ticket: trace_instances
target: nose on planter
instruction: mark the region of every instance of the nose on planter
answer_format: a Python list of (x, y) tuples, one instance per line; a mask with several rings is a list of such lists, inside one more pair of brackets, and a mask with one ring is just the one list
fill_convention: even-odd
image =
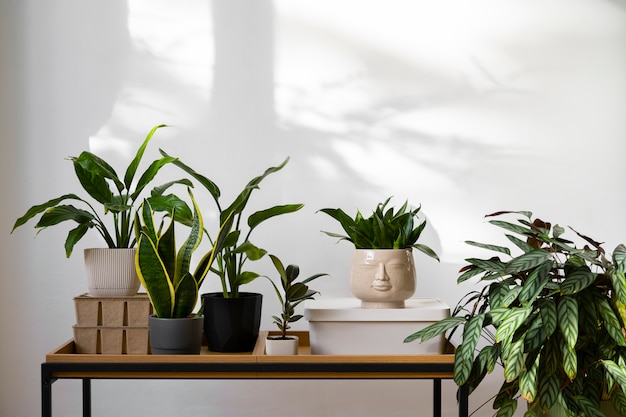
[(262, 299), (262, 294), (241, 292), (238, 298), (224, 298), (222, 292), (202, 294), (204, 321), (204, 331), (210, 351), (221, 352), (248, 352), (252, 351), (258, 337), (261, 319)]

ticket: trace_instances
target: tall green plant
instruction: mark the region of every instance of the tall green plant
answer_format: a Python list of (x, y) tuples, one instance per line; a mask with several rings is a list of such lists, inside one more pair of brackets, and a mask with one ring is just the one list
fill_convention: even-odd
[(322, 233), (353, 243), (356, 249), (400, 249), (415, 248), (435, 259), (439, 260), (437, 254), (429, 247), (417, 242), (427, 224), (426, 220), (420, 222), (418, 214), (421, 209), (421, 206), (409, 211), (407, 200), (396, 212), (394, 207), (387, 207), (391, 197), (379, 204), (369, 217), (364, 217), (359, 210), (353, 218), (340, 209), (326, 208), (319, 210), (338, 221), (347, 235), (343, 235), (325, 231)]
[(189, 316), (192, 312), (198, 298), (199, 289), (213, 262), (216, 254), (220, 251), (224, 244), (226, 237), (232, 226), (232, 217), (227, 218), (220, 228), (212, 247), (204, 256), (203, 260), (192, 274), (190, 270), (192, 256), (201, 243), (204, 229), (203, 218), (191, 191), (188, 191), (193, 204), (194, 212), (189, 234), (182, 246), (177, 251), (175, 240), (175, 228), (174, 213), (171, 214), (168, 227), (163, 231), (163, 222), (156, 228), (154, 218), (154, 212), (149, 201), (145, 200), (141, 207), (141, 216), (137, 212), (135, 221), (138, 244), (135, 262), (139, 278), (148, 294), (158, 318), (180, 318)]
[(524, 398), (531, 406), (526, 417), (537, 417), (558, 403), (572, 416), (605, 416), (598, 408), (601, 398), (610, 399), (616, 410), (626, 416), (626, 315), (624, 309), (626, 302), (626, 246), (618, 245), (609, 257), (600, 243), (571, 229), (582, 242), (582, 247), (565, 238), (565, 228), (532, 217), (531, 212), (497, 212), (486, 217), (518, 215), (516, 222), (492, 218), (489, 223), (503, 229), (508, 240), (520, 254), (505, 246), (467, 241), (469, 245), (491, 251), (493, 255), (487, 258), (468, 258), (468, 265), (461, 269), (457, 282), (462, 283), (477, 278), (482, 288), (470, 291), (458, 304), (450, 317), (433, 324), (407, 337), (405, 341), (424, 340), (447, 333), (449, 338), (458, 330), (462, 339), (455, 352), (454, 379), (459, 386), (467, 384), (472, 391), (500, 363), (505, 381), (495, 396), (493, 404), (497, 417), (510, 417), (515, 412), (518, 397)]
[[(266, 209), (257, 211), (246, 216), (244, 211), (253, 191), (260, 188), (260, 184), (268, 175), (280, 171), (290, 159), (286, 158), (280, 165), (266, 169), (262, 175), (253, 178), (238, 195), (233, 202), (224, 208), (220, 201), (221, 192), (219, 187), (212, 181), (177, 159), (172, 162), (191, 176), (207, 189), (214, 200), (220, 215), (220, 223), (224, 223), (229, 218), (233, 218), (233, 229), (227, 237), (222, 248), (216, 253), (215, 265), (209, 269), (219, 277), (221, 284), (223, 296), (227, 298), (235, 298), (239, 296), (239, 288), (259, 277), (259, 273), (246, 269), (246, 262), (262, 259), (268, 252), (250, 241), (253, 230), (269, 219), (281, 215), (295, 212), (303, 208), (303, 204), (276, 205)], [(163, 156), (168, 157), (162, 150)]]
[[(152, 162), (135, 183), (134, 180), (145, 151), (155, 132), (166, 125), (158, 125), (151, 130), (138, 149), (135, 156), (126, 169), (124, 177), (120, 178), (112, 166), (101, 158), (90, 152), (84, 151), (77, 157), (68, 157), (72, 162), (76, 176), (85, 192), (97, 203), (101, 204), (101, 210), (96, 210), (93, 203), (72, 193), (66, 194), (30, 208), (24, 215), (16, 220), (12, 232), (17, 228), (43, 212), (35, 226), (39, 230), (65, 222), (73, 222), (77, 224), (68, 234), (65, 243), (66, 256), (70, 257), (75, 246), (90, 229), (95, 229), (110, 248), (129, 248), (135, 245), (133, 226), (133, 212), (135, 202), (139, 199), (142, 192), (153, 180), (163, 166), (175, 162), (176, 158), (164, 156)], [(191, 210), (186, 203), (172, 194), (164, 195), (167, 189), (175, 184), (192, 185), (188, 178), (165, 183), (152, 189), (149, 200), (154, 210), (169, 212), (175, 207), (178, 221), (190, 224), (192, 215)], [(86, 208), (79, 208), (69, 204), (60, 204), (67, 200), (80, 202)], [(103, 215), (112, 214), (112, 224), (107, 225)]]

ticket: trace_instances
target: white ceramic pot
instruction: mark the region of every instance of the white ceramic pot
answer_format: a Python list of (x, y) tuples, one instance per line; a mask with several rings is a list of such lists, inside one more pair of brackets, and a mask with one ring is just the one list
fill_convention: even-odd
[(84, 250), (84, 255), (88, 290), (90, 295), (97, 297), (108, 297), (131, 296), (136, 294), (141, 284), (136, 273), (135, 262), (136, 248), (121, 249), (101, 248), (90, 248)]
[(404, 308), (404, 301), (409, 298), (415, 293), (416, 285), (416, 278), (415, 267), (412, 249), (356, 249), (353, 255), (350, 274), (351, 291), (356, 298), (360, 299), (362, 308)]
[(298, 355), (299, 339), (297, 336), (287, 335), (287, 339), (281, 339), (280, 336), (268, 336), (266, 339), (266, 355)]

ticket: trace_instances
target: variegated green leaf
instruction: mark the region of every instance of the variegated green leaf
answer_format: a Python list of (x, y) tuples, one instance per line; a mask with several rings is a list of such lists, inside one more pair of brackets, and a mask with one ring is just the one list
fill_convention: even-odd
[(622, 328), (618, 318), (615, 314), (608, 301), (604, 298), (597, 298), (597, 307), (604, 322), (604, 327), (608, 334), (615, 340), (618, 345), (622, 346), (626, 346), (626, 342), (621, 330)]
[(504, 221), (498, 220), (493, 220), (489, 221), (489, 223), (494, 225), (505, 229), (521, 235), (526, 235), (527, 232), (530, 232), (530, 229), (526, 227), (521, 226)]
[(551, 253), (546, 250), (540, 249), (524, 254), (510, 261), (506, 266), (506, 272), (510, 274), (514, 274), (523, 271), (528, 271), (542, 264), (551, 259)]
[(489, 250), (500, 252), (509, 255), (511, 255), (509, 248), (501, 246), (489, 244), (487, 244), (471, 241), (465, 241), (466, 244), (477, 247)]
[(611, 399), (611, 403), (614, 408), (618, 413), (619, 415), (626, 416), (626, 396), (623, 391), (619, 390), (615, 390), (612, 394)]
[(574, 401), (579, 408), (582, 412), (585, 417), (606, 417), (606, 415), (598, 409), (598, 408), (594, 403), (584, 396), (578, 395), (573, 397)]
[(512, 235), (506, 234), (505, 236), (513, 243), (525, 253), (532, 252), (535, 248), (529, 244), (524, 240), (518, 238)]
[(474, 356), (474, 352), (473, 347), (462, 343), (457, 349), (455, 356), (453, 378), (456, 384), (460, 386), (466, 383), (470, 374), (472, 369)]
[(496, 332), (496, 341), (508, 343), (517, 329), (521, 326), (528, 317), (532, 311), (531, 306), (526, 308), (511, 308), (502, 320)]
[(537, 379), (538, 373), (538, 369), (540, 361), (540, 355), (538, 355), (533, 363), (529, 368), (522, 371), (519, 378), (519, 389), (521, 397), (525, 399), (529, 403), (534, 401), (536, 397), (537, 393), (537, 387), (538, 383)]
[(622, 273), (626, 273), (626, 245), (620, 243), (614, 250), (612, 255), (613, 261), (616, 265), (617, 271)]
[(557, 308), (558, 318), (558, 325), (561, 332), (564, 337), (568, 347), (574, 350), (578, 337), (578, 303), (574, 297), (570, 296), (563, 296), (559, 301)]
[(544, 343), (546, 339), (546, 335), (545, 331), (543, 327), (543, 322), (540, 315), (534, 312), (534, 315), (530, 317), (531, 323), (529, 328), (524, 339), (525, 341), (525, 348), (527, 352), (533, 352), (539, 349)]
[(463, 333), (463, 344), (467, 345), (467, 349), (475, 350), (482, 331), (485, 314), (483, 313), (470, 318), (465, 325)]
[(502, 273), (505, 269), (505, 263), (501, 261), (498, 257), (493, 257), (495, 258), (487, 259), (469, 258), (464, 260), (471, 264), (476, 266), (486, 271)]
[(594, 282), (596, 277), (591, 271), (588, 266), (585, 266), (578, 268), (569, 274), (561, 284), (561, 293), (565, 295), (570, 295), (575, 294), (581, 291), (586, 288)]
[(538, 301), (538, 304), (543, 325), (544, 329), (546, 333), (546, 337), (549, 337), (553, 334), (557, 327), (558, 318), (556, 305), (552, 299), (543, 299)]
[(465, 323), (466, 321), (465, 317), (453, 316), (451, 317), (445, 318), (430, 325), (420, 330), (405, 338), (404, 343), (408, 343), (419, 339), (421, 343), (439, 335), (443, 334), (449, 330)]
[(487, 373), (491, 373), (494, 369), (498, 359), (500, 350), (499, 347), (501, 345), (487, 345), (482, 348), (477, 358), (478, 365), (480, 369), (484, 369)]
[(518, 297), (522, 289), (523, 288), (518, 286), (509, 290), (504, 296), (500, 302), (499, 306), (505, 307), (509, 307)]
[(549, 272), (552, 266), (552, 261), (550, 260), (542, 265), (532, 270), (523, 286), (519, 296), (520, 302), (524, 303), (534, 301), (549, 281)]
[(623, 392), (626, 393), (626, 368), (618, 366), (614, 361), (608, 360), (603, 360), (602, 363), (604, 367), (608, 373), (617, 383), (620, 387)]
[(626, 273), (620, 272), (613, 270), (610, 274), (611, 281), (614, 289), (617, 296), (617, 299), (621, 301), (621, 303), (626, 304)]
[(543, 375), (545, 377), (540, 377), (539, 398), (540, 404), (543, 410), (549, 410), (554, 404), (559, 396), (561, 383), (561, 376), (555, 372)]
[(523, 339), (520, 339), (510, 344), (510, 349), (508, 349), (507, 356), (505, 362), (504, 372), (505, 380), (509, 382), (513, 381), (518, 378), (524, 367), (524, 343)]
[(515, 412), (517, 408), (518, 403), (517, 400), (513, 399), (509, 399), (504, 402), (496, 414), (496, 417), (512, 417)]
[(578, 368), (577, 356), (577, 352), (572, 348), (568, 346), (564, 339), (561, 339), (561, 347), (562, 365), (565, 372), (571, 382), (576, 377)]

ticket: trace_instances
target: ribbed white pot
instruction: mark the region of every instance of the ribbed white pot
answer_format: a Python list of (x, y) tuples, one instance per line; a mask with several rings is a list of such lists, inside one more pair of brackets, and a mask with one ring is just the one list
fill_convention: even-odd
[(106, 297), (129, 296), (135, 295), (141, 285), (136, 272), (135, 265), (135, 248), (116, 249), (108, 248), (90, 248), (84, 250), (84, 256), (88, 291), (90, 295), (97, 297)]
[(297, 336), (287, 335), (288, 339), (280, 339), (280, 336), (268, 336), (266, 339), (266, 355), (298, 355), (299, 339)]
[(350, 279), (351, 291), (356, 298), (360, 299), (362, 308), (404, 308), (404, 302), (414, 294), (416, 289), (416, 277), (415, 266), (412, 249), (354, 249), (350, 273)]

